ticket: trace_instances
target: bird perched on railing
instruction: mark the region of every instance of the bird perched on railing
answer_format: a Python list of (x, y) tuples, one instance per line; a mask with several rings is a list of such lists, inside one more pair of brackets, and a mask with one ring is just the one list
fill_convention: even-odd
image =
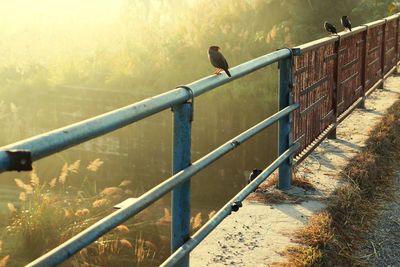
[(262, 173), (262, 170), (258, 169), (253, 169), (249, 176), (248, 181), (248, 183), (251, 183), (258, 175)]
[[(249, 185), (256, 177), (262, 173), (262, 170), (258, 169), (253, 169), (249, 176), (248, 180), (247, 181)], [(258, 189), (256, 188), (253, 192), (254, 192)]]
[(221, 48), (217, 46), (210, 46), (208, 50), (208, 56), (210, 61), (213, 66), (217, 68), (214, 73), (215, 74), (219, 75), (223, 69), (230, 78), (231, 76), (231, 75), (228, 69), (229, 69), (228, 63), (227, 62), (225, 58), (222, 54), (221, 52)]
[(332, 34), (337, 34), (337, 31), (335, 25), (332, 24), (326, 21), (324, 23), (324, 28), (329, 32)]
[(352, 27), (351, 25), (351, 22), (348, 17), (349, 16), (342, 16), (341, 21), (342, 26), (345, 28), (349, 29), (350, 32)]

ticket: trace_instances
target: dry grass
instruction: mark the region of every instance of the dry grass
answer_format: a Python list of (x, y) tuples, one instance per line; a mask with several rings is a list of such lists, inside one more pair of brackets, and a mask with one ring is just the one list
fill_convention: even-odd
[[(276, 170), (265, 182), (261, 184), (255, 192), (248, 197), (248, 200), (268, 204), (275, 204), (288, 203), (293, 204), (302, 202), (304, 198), (289, 193), (287, 192), (276, 189), (276, 186), (278, 182), (278, 173)], [(315, 188), (308, 179), (298, 173), (295, 170), (292, 182), (293, 185), (307, 190), (315, 190)]]
[(365, 242), (365, 232), (376, 222), (376, 218), (382, 205), (394, 195), (394, 173), (400, 159), (400, 111), (400, 101), (397, 101), (388, 111), (386, 115), (371, 133), (364, 150), (353, 158), (342, 172), (342, 178), (347, 182), (335, 192), (330, 205), (324, 213), (315, 215), (311, 218), (308, 226), (295, 233), (298, 246), (288, 248), (284, 253), (288, 258), (288, 262), (278, 266), (363, 266), (367, 264), (357, 254), (358, 250)]
[(301, 203), (303, 199), (294, 195), (289, 194), (284, 191), (279, 190), (275, 188), (272, 188), (265, 191), (257, 191), (249, 196), (248, 200), (260, 203), (267, 204), (296, 204)]
[(308, 190), (316, 190), (312, 183), (303, 175), (302, 175), (295, 170), (294, 169), (293, 175), (294, 175), (292, 183), (295, 186)]
[(295, 233), (294, 238), (295, 236), (297, 242), (301, 244), (316, 247), (325, 247), (330, 240), (331, 240), (333, 236), (332, 229), (332, 219), (331, 215), (327, 212), (323, 212), (315, 215), (310, 218), (309, 225), (302, 229), (302, 231)]
[[(15, 203), (7, 203), (10, 214), (8, 224), (2, 231), (2, 238), (5, 242), (0, 241), (0, 267), (12, 263), (11, 266), (22, 266), (52, 248), (67, 240), (103, 217), (119, 199), (127, 198), (129, 189), (125, 189), (131, 182), (124, 179), (118, 187), (107, 187), (99, 193), (95, 190), (91, 190), (91, 183), (95, 183), (95, 175), (103, 163), (100, 159), (96, 159), (89, 164), (87, 170), (80, 168), (82, 162), (78, 160), (71, 164), (65, 163), (62, 168), (59, 176), (47, 181), (39, 177), (35, 170), (31, 172), (29, 180), (15, 179), (15, 183), (20, 190), (19, 200)], [(146, 233), (146, 239), (142, 238), (141, 233), (146, 230), (138, 221), (144, 221), (147, 226), (151, 223), (153, 217), (146, 217), (143, 213), (130, 220), (130, 225), (120, 225), (72, 257), (66, 265), (70, 266), (133, 266), (139, 264), (143, 266), (153, 266), (159, 262), (161, 258), (157, 258), (162, 248), (158, 228), (152, 227), (152, 234)], [(72, 182), (73, 174), (85, 177), (83, 186), (74, 186)]]
[(321, 260), (322, 255), (320, 250), (314, 247), (310, 246), (291, 246), (286, 249), (282, 254), (289, 258), (289, 262), (285, 263), (273, 263), (272, 266), (277, 267), (283, 267), (306, 266), (311, 266), (317, 263)]
[(0, 267), (6, 267), (9, 259), (11, 257), (8, 255), (4, 257), (0, 260)]
[(332, 226), (332, 220), (331, 215), (327, 212), (322, 212), (310, 218), (310, 222), (308, 226), (299, 231), (294, 234), (295, 241), (301, 245), (295, 246), (291, 246), (285, 249), (281, 254), (288, 258), (288, 263), (275, 263), (271, 265), (276, 267), (291, 266), (311, 266), (318, 265), (321, 263), (323, 255), (320, 248), (326, 247), (329, 242), (333, 237)]

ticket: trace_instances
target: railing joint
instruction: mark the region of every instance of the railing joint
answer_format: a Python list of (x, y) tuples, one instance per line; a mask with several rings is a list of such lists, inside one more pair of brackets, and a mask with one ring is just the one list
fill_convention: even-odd
[(236, 201), (232, 203), (231, 204), (231, 211), (236, 212), (243, 206), (241, 201)]
[(189, 87), (185, 85), (180, 85), (175, 88), (177, 89), (182, 88), (186, 90), (189, 94), (189, 98), (186, 102), (186, 103), (190, 103), (192, 105), (191, 118), (190, 118), (192, 123), (193, 119), (194, 121), (194, 100), (195, 96), (193, 90)]
[(234, 141), (232, 141), (231, 144), (234, 148), (238, 147), (240, 144), (240, 142), (236, 140)]
[(289, 50), (290, 54), (290, 57), (293, 59), (294, 56), (300, 56), (301, 54), (301, 50), (302, 49), (298, 48), (283, 47), (277, 50), (282, 50), (284, 49)]
[(32, 166), (32, 160), (31, 151), (29, 150), (17, 149), (13, 149), (11, 150), (7, 150), (5, 151), (9, 157), (10, 161), (7, 171), (30, 171), (33, 169)]

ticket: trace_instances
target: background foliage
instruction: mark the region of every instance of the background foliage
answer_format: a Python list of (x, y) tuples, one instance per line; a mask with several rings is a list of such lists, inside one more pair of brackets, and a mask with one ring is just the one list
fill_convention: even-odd
[(136, 0), (122, 1), (119, 14), (111, 19), (102, 21), (98, 20), (89, 21), (83, 16), (66, 16), (58, 20), (50, 18), (16, 26), (6, 19), (0, 29), (1, 42), (0, 47), (0, 84), (14, 87), (16, 83), (20, 86), (32, 89), (38, 89), (59, 84), (75, 84), (113, 89), (164, 91), (178, 84), (191, 81), (211, 73), (212, 69), (209, 65), (206, 54), (207, 47), (214, 43), (220, 45), (232, 66), (281, 47), (300, 44), (326, 35), (322, 27), (323, 21), (329, 20), (341, 28), (339, 18), (345, 14), (350, 16), (354, 26), (381, 18), (395, 11), (393, 1), (385, 0), (345, 0), (341, 1), (327, 0), (236, 0), (227, 2), (207, 0)]

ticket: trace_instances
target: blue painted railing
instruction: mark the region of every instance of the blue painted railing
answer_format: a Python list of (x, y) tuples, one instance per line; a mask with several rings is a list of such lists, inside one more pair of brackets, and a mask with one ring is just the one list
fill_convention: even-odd
[[(160, 184), (138, 198), (125, 201), (119, 205), (119, 209), (94, 224), (69, 240), (32, 262), (27, 266), (53, 266), (63, 262), (74, 254), (117, 226), (137, 214), (172, 190), (172, 228), (171, 243), (172, 255), (164, 262), (164, 266), (189, 266), (189, 253), (227, 216), (233, 211), (237, 211), (242, 206), (241, 202), (252, 192), (275, 170), (279, 168), (279, 188), (284, 189), (290, 188), (292, 157), (299, 146), (291, 143), (291, 115), (294, 110), (298, 109), (300, 105), (292, 103), (291, 90), (293, 82), (292, 66), (293, 62), (293, 50), (285, 48), (260, 57), (242, 64), (231, 69), (232, 79), (224, 75), (211, 76), (156, 96), (81, 122), (37, 136), (0, 148), (0, 172), (16, 170), (29, 170), (32, 162), (131, 124), (168, 108), (172, 108), (174, 116), (173, 151), (173, 175)], [(193, 104), (194, 98), (213, 89), (265, 67), (274, 63), (279, 63), (280, 68), (279, 97), (279, 112), (266, 119), (227, 142), (195, 162), (191, 164), (191, 127), (193, 116)], [(190, 238), (190, 178), (208, 166), (212, 163), (278, 121), (279, 123), (279, 157), (209, 220), (195, 235)]]
[[(97, 222), (69, 240), (32, 262), (27, 266), (53, 266), (61, 263), (106, 233), (143, 210), (166, 194), (172, 191), (171, 256), (161, 265), (166, 266), (188, 266), (190, 252), (233, 211), (237, 211), (242, 205), (242, 201), (276, 170), (279, 168), (278, 188), (289, 189), (291, 185), (293, 164), (299, 163), (299, 159), (293, 162), (293, 155), (299, 152), (301, 137), (315, 130), (322, 135), (302, 143), (302, 153), (299, 157), (303, 160), (337, 125), (345, 117), (356, 107), (362, 105), (366, 95), (373, 91), (386, 77), (396, 69), (398, 63), (400, 42), (399, 35), (400, 23), (399, 14), (370, 25), (363, 26), (352, 32), (340, 33), (340, 37), (325, 38), (303, 45), (296, 49), (281, 49), (242, 64), (231, 69), (232, 78), (222, 75), (214, 75), (136, 103), (78, 123), (0, 148), (0, 172), (16, 170), (30, 170), (32, 162), (92, 139), (111, 132), (172, 107), (174, 117), (173, 150), (173, 175), (138, 198), (126, 200), (118, 205), (119, 209)], [(195, 97), (274, 63), (279, 63), (279, 111), (273, 115), (235, 137), (191, 164), (191, 126), (193, 118), (193, 105)], [(295, 104), (292, 99), (322, 85), (321, 80), (305, 89), (294, 84), (294, 77), (313, 71), (321, 66), (317, 64), (305, 65), (302, 61), (305, 53), (315, 53), (314, 60), (318, 53), (323, 53), (318, 57), (323, 65), (332, 57), (336, 63), (336, 69), (339, 65), (341, 38), (350, 37), (361, 31), (365, 31), (365, 41), (369, 33), (374, 34), (373, 26), (385, 24), (381, 30), (388, 32), (388, 36), (392, 34), (392, 44), (387, 45), (383, 37), (380, 46), (383, 52), (375, 56), (380, 58), (381, 77), (368, 77), (364, 65), (361, 77), (363, 96), (349, 103), (351, 104), (335, 122), (337, 113), (333, 112), (335, 121), (325, 128), (317, 127), (313, 128), (306, 124), (299, 127), (301, 116), (294, 116), (298, 120), (293, 123), (293, 112), (301, 113), (300, 104), (304, 112), (321, 102), (310, 103), (299, 100)], [(190, 183), (191, 177), (237, 147), (278, 121), (279, 123), (278, 158), (271, 164), (249, 184), (227, 203), (204, 225), (190, 238)], [(337, 51), (330, 55), (329, 49), (322, 49), (326, 43), (338, 42)], [(385, 48), (395, 54), (390, 64), (386, 64), (387, 54)], [(366, 41), (362, 62), (366, 64), (369, 52)], [(337, 95), (336, 83), (338, 74), (329, 84)], [(375, 79), (376, 85), (366, 84), (367, 78)], [(335, 100), (332, 105), (328, 103), (332, 108), (337, 109), (339, 104)], [(298, 58), (301, 67), (297, 66), (294, 56)], [(349, 93), (358, 88), (350, 88)], [(293, 136), (298, 138), (293, 142)], [(306, 134), (300, 131), (307, 130)], [(377, 72), (373, 69), (372, 74)]]

